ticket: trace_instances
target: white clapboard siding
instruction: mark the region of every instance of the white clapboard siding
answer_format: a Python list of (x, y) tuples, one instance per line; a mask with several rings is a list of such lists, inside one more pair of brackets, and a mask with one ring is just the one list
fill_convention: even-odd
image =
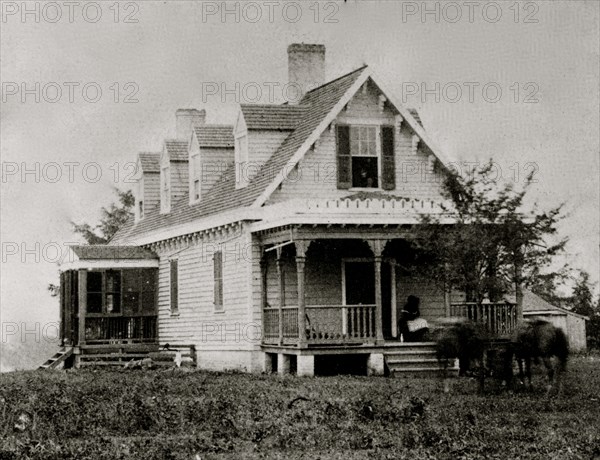
[(160, 200), (160, 174), (157, 172), (144, 173), (142, 182), (143, 186), (143, 198), (144, 214), (146, 215), (154, 208), (159, 204)]
[(261, 165), (267, 161), (279, 147), (290, 133), (287, 131), (261, 130), (250, 130), (248, 133), (248, 142), (249, 162)]
[(189, 188), (189, 167), (188, 162), (170, 162), (171, 185), (170, 183), (171, 191), (171, 207), (179, 199), (187, 195)]
[[(247, 233), (223, 239), (190, 244), (189, 248), (160, 253), (159, 290), (159, 338), (162, 343), (194, 343), (198, 350), (250, 350), (257, 344), (245, 339), (245, 331), (253, 320), (249, 293), (252, 257), (252, 250), (246, 250), (248, 238)], [(214, 297), (213, 252), (219, 243), (223, 253), (223, 298), (224, 308), (222, 312), (215, 310)], [(179, 271), (179, 302), (178, 315), (172, 315), (170, 305), (169, 262), (170, 258), (177, 258)]]
[[(201, 196), (204, 196), (213, 186), (222, 175), (225, 170), (234, 162), (234, 148), (214, 148), (202, 147), (200, 150), (200, 154), (202, 167), (201, 186)], [(190, 163), (190, 168), (193, 166), (191, 161)]]
[[(292, 171), (279, 189), (272, 194), (269, 200), (270, 205), (296, 198), (321, 199), (326, 198), (333, 199), (347, 196), (350, 191), (337, 189), (336, 140), (335, 130), (326, 129), (313, 149), (309, 150), (299, 163), (297, 170)], [(413, 132), (404, 121), (395, 132), (395, 154), (396, 186), (395, 190), (381, 192), (389, 195), (410, 198), (441, 198), (441, 176), (431, 170), (429, 156), (422, 143), (419, 143), (416, 154), (413, 150)], [(348, 105), (348, 109), (339, 115), (337, 121), (341, 123), (349, 123), (370, 119), (383, 124), (396, 124), (389, 109), (380, 112), (377, 96), (370, 89), (366, 95), (360, 90)]]

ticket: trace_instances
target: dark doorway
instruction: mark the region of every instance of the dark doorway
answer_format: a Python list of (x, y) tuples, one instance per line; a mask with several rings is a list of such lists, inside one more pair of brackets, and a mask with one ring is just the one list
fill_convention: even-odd
[(375, 291), (374, 266), (374, 262), (353, 262), (347, 261), (345, 264), (345, 291), (346, 305), (370, 305), (375, 304)]

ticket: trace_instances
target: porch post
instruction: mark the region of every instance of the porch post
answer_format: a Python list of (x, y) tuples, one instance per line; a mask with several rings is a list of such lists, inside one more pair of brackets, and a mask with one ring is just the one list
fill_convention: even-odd
[(515, 286), (516, 308), (516, 319), (517, 325), (521, 324), (523, 320), (523, 302), (522, 279), (522, 269), (521, 264), (517, 262), (514, 267), (515, 271)]
[(278, 280), (278, 290), (279, 294), (278, 311), (278, 325), (279, 341), (279, 345), (283, 345), (283, 309), (285, 297), (284, 275), (283, 272), (282, 247), (278, 247), (276, 250), (276, 254), (277, 256), (276, 261)]
[(310, 241), (300, 240), (295, 242), (296, 252), (297, 283), (298, 303), (298, 345), (302, 348), (307, 345), (306, 330), (306, 320), (305, 297), (305, 274), (304, 270), (305, 268), (306, 254)]
[(376, 306), (375, 311), (375, 323), (376, 343), (383, 343), (382, 316), (382, 297), (381, 274), (382, 255), (386, 242), (383, 240), (369, 240), (368, 243), (371, 248), (374, 257), (375, 293), (375, 302)]
[(87, 308), (87, 271), (84, 269), (79, 269), (78, 272), (78, 284), (79, 306), (78, 336), (78, 345), (81, 345), (85, 343), (85, 319)]
[[(261, 289), (260, 297), (261, 313), (263, 331), (265, 331), (267, 326), (266, 323), (265, 313), (265, 309), (267, 306), (267, 276), (268, 264), (266, 256), (264, 251), (264, 247), (261, 246), (260, 251), (261, 255), (259, 265), (260, 263)], [(264, 336), (263, 339), (264, 342)]]
[(451, 293), (449, 279), (448, 281), (449, 275), (449, 264), (445, 262), (444, 269), (444, 277), (445, 275), (444, 284), (444, 293), (445, 317), (451, 317)]

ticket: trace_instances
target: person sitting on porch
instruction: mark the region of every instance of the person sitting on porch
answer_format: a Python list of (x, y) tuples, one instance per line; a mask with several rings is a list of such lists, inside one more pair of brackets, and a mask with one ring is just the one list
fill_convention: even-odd
[(400, 316), (399, 325), (399, 330), (404, 340), (409, 342), (422, 341), (425, 334), (428, 330), (428, 325), (426, 320), (420, 318), (420, 299), (413, 295), (409, 295), (403, 310)]

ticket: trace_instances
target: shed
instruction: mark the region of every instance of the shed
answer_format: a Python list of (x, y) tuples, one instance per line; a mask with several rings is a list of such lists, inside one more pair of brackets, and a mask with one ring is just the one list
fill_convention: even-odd
[(587, 347), (586, 340), (586, 325), (585, 321), (590, 318), (551, 304), (529, 290), (523, 290), (523, 315), (525, 319), (541, 319), (547, 321), (564, 330), (569, 340), (570, 350), (576, 352), (581, 351), (585, 351)]

